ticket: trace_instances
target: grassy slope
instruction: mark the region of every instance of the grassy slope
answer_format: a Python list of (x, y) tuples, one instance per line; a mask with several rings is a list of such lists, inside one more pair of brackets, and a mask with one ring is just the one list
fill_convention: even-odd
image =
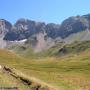
[[(22, 67), (24, 67), (23, 71), (29, 75), (31, 75), (44, 80), (47, 82), (60, 87), (61, 88), (63, 89), (61, 90), (75, 90), (73, 89), (78, 90), (78, 89), (85, 90), (89, 90), (90, 88), (90, 69), (89, 71), (90, 67), (90, 62), (89, 58), (90, 59), (89, 55), (87, 55), (86, 56), (87, 52), (86, 52), (84, 53), (83, 53), (77, 56), (72, 56), (74, 55), (67, 56), (63, 58), (44, 58), (48, 60), (46, 61), (47, 60), (43, 61), (41, 59), (38, 63), (38, 61), (29, 61), (31, 62), (27, 65), (22, 65)], [(55, 60), (57, 59), (57, 61), (53, 61)], [(89, 52), (88, 52), (89, 54), (90, 54)], [(81, 56), (82, 54), (82, 58)], [(18, 68), (20, 68), (19, 66)], [(28, 71), (29, 69), (29, 73)]]
[(59, 50), (56, 55), (64, 55), (72, 53), (74, 54), (77, 53), (77, 54), (86, 50), (90, 48), (90, 41), (84, 41), (82, 42), (75, 42), (71, 44), (65, 45), (60, 49)]
[[(38, 78), (54, 86), (57, 86), (55, 87), (60, 89), (58, 90), (89, 90), (90, 88), (90, 51), (89, 49), (84, 52), (81, 52), (77, 54), (70, 54), (63, 57), (48, 57), (44, 58), (46, 57), (40, 59), (39, 57), (38, 62), (35, 58), (35, 60), (27, 60), (20, 57), (14, 53), (13, 52), (9, 52), (5, 50), (0, 50), (0, 64), (7, 65), (7, 66), (15, 68), (21, 71), (27, 75), (31, 77), (31, 76), (34, 77)], [(19, 87), (23, 90), (28, 90), (27, 87), (24, 86), (19, 82), (12, 80), (11, 77), (7, 76), (2, 73), (0, 73), (0, 85), (2, 86), (6, 86), (7, 84), (7, 86), (11, 85), (13, 86), (14, 83), (14, 85), (18, 84)], [(5, 77), (3, 80), (3, 76)], [(11, 83), (13, 82), (13, 84)]]
[[(22, 58), (19, 57), (19, 56), (12, 52), (10, 52), (6, 50), (0, 50), (0, 65), (12, 66), (16, 64), (22, 63), (23, 62)], [(2, 70), (0, 70), (0, 87), (19, 87), (19, 90), (31, 90), (26, 86), (24, 85), (19, 81), (13, 78), (9, 75), (5, 73), (2, 72)]]
[(22, 46), (20, 45), (11, 46), (9, 49), (10, 50), (12, 50), (17, 53), (23, 57), (31, 59), (40, 59), (46, 57), (48, 57), (55, 56), (60, 48), (62, 47), (63, 43), (57, 43), (56, 45), (48, 49), (48, 50), (36, 53), (34, 51), (30, 46), (31, 45), (23, 44)]
[[(82, 42), (78, 41), (80, 42), (76, 41), (70, 44), (65, 44), (64, 46), (64, 43), (58, 43), (54, 46), (45, 51), (44, 51), (37, 53), (34, 52), (32, 48), (31, 50), (31, 47), (26, 45), (18, 46), (20, 45), (14, 46), (13, 45), (10, 49), (14, 51), (22, 56), (26, 58), (33, 59), (40, 59), (44, 57), (50, 57), (60, 55), (58, 56), (67, 54), (71, 53), (75, 53), (82, 52), (89, 48), (90, 48), (90, 41), (80, 41)], [(60, 49), (65, 49), (63, 50), (59, 52)]]
[[(77, 33), (71, 35), (64, 39), (65, 42), (67, 43), (71, 43), (75, 41), (81, 41), (90, 40), (89, 38), (88, 31), (89, 30), (87, 30)], [(87, 37), (87, 35), (88, 35), (88, 36)]]

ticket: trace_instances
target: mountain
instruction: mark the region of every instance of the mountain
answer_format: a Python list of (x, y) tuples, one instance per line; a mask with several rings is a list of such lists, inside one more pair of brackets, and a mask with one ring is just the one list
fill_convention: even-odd
[(61, 24), (53, 24), (55, 23), (46, 24), (43, 22), (36, 22), (31, 20), (21, 19), (20, 19), (13, 25), (7, 21), (3, 19), (0, 20), (0, 48), (4, 48), (5, 49), (0, 49), (0, 87), (7, 87), (11, 87), (11, 90), (14, 86), (14, 89), (27, 90), (90, 90), (90, 14), (89, 14), (81, 16), (71, 17), (70, 17), (62, 22)]
[[(89, 30), (90, 28), (90, 14), (86, 14), (88, 15), (79, 16), (73, 17), (75, 16), (70, 17), (65, 20), (60, 24), (53, 24), (55, 23), (46, 24), (43, 22), (36, 22), (31, 20), (25, 19), (19, 19), (13, 26), (12, 24), (12, 30), (11, 27), (10, 25), (10, 29), (11, 29), (9, 32), (8, 31), (4, 38), (6, 40), (14, 41), (15, 40), (19, 40), (26, 39), (32, 36), (33, 35), (37, 34), (42, 32), (43, 33), (45, 32), (47, 37), (53, 38), (54, 39), (58, 37), (65, 38), (74, 33), (82, 32), (83, 31), (87, 29)], [(7, 27), (7, 23), (5, 23), (6, 25)]]
[(0, 48), (4, 48), (6, 45), (6, 43), (3, 39), (7, 33), (7, 32), (11, 31), (12, 26), (11, 23), (10, 23), (7, 21), (3, 19), (0, 19)]
[(31, 35), (38, 33), (43, 30), (40, 28), (44, 26), (44, 23), (37, 23), (34, 21), (22, 19), (21, 19), (17, 21), (10, 32), (7, 33), (4, 39), (7, 40), (13, 41), (16, 40), (20, 40), (29, 38)]
[(59, 55), (74, 54), (72, 53), (76, 54), (74, 53), (79, 54), (81, 52), (83, 52), (87, 50), (88, 49), (90, 49), (90, 41), (82, 41), (80, 42), (75, 42), (71, 44), (65, 45), (61, 48), (59, 50), (57, 53)]
[[(41, 58), (40, 56), (35, 59), (29, 58), (29, 59), (21, 57), (13, 52), (11, 51), (4, 50), (0, 50), (0, 66), (4, 66), (4, 70), (2, 69), (0, 69), (0, 87), (8, 87), (10, 86), (19, 88), (21, 90), (79, 90), (90, 90), (90, 49), (87, 49), (86, 51), (78, 53), (75, 53), (75, 54), (71, 52), (71, 54), (66, 56), (60, 57), (53, 56), (47, 57), (42, 57), (42, 52), (41, 54)], [(32, 53), (31, 55), (28, 51), (29, 57), (32, 57)], [(53, 89), (48, 89), (48, 87), (53, 87)], [(83, 44), (82, 48), (85, 45), (88, 46), (85, 44)], [(75, 47), (74, 47), (72, 51), (75, 50)], [(90, 46), (90, 41), (89, 43), (89, 48)], [(55, 52), (54, 46), (53, 48)], [(37, 89), (37, 87), (39, 88), (41, 89)], [(55, 47), (56, 49), (57, 47), (57, 46)], [(88, 44), (87, 41), (86, 43)], [(48, 53), (49, 54), (50, 50)]]
[(10, 32), (12, 27), (11, 23), (10, 23), (7, 21), (3, 19), (0, 19), (0, 38), (4, 38), (8, 31), (9, 32)]
[[(50, 48), (48, 47), (52, 47), (57, 42), (64, 42), (69, 43), (80, 40), (90, 40), (90, 14), (86, 14), (88, 15), (78, 16), (73, 16), (66, 19), (60, 24), (56, 24), (52, 23), (47, 24), (43, 22), (38, 22), (26, 19), (21, 19), (17, 20), (17, 22), (13, 25), (9, 22), (3, 19), (0, 20), (0, 42), (1, 44), (5, 44), (6, 47), (7, 45), (7, 40), (9, 45), (10, 44), (12, 43), (10, 42), (21, 41), (25, 39), (29, 41), (30, 43), (32, 38), (36, 38), (36, 42), (31, 44), (33, 45), (31, 46), (36, 46), (33, 48), (37, 50), (35, 51), (40, 51)], [(85, 32), (85, 34), (83, 33), (82, 35), (82, 32)], [(78, 35), (78, 39), (77, 37)], [(80, 36), (82, 37), (79, 37)]]

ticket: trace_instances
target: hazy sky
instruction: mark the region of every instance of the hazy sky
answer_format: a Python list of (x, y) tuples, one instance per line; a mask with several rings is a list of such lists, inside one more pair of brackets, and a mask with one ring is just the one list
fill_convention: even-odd
[(0, 0), (0, 18), (3, 19), (1, 18), (8, 20), (13, 23), (18, 19), (21, 18), (26, 18), (37, 21), (46, 21), (44, 22), (49, 23), (53, 22), (56, 23), (60, 23), (65, 19), (70, 16), (73, 16), (86, 14), (90, 13), (90, 0)]

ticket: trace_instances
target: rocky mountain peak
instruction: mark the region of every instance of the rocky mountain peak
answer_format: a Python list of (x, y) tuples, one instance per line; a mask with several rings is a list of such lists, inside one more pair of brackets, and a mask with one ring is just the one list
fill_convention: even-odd
[(7, 32), (11, 30), (12, 26), (11, 23), (10, 23), (7, 21), (3, 19), (0, 19), (0, 36), (3, 37), (5, 36)]
[(28, 39), (28, 38), (32, 37), (32, 36), (37, 34), (41, 32), (45, 32), (47, 35), (47, 37), (49, 37), (53, 39), (55, 39), (59, 37), (59, 38), (63, 38), (62, 39), (67, 37), (72, 34), (76, 33), (81, 32), (88, 29), (89, 31), (90, 27), (90, 14), (86, 14), (88, 15), (78, 16), (80, 15), (76, 16), (73, 16), (66, 19), (60, 24), (56, 24), (52, 23), (46, 24), (43, 22), (37, 22), (32, 20), (24, 19), (24, 18), (17, 20), (17, 21), (14, 25), (13, 27), (10, 23), (6, 23), (6, 22), (4, 19), (5, 24), (2, 24), (5, 26), (2, 26), (9, 30), (10, 31), (6, 33), (8, 34), (6, 34), (4, 39), (7, 40), (13, 41), (16, 40)]

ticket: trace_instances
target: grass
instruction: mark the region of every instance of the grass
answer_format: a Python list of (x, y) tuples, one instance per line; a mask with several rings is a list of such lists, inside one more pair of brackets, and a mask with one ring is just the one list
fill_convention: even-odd
[(56, 43), (56, 45), (52, 47), (47, 50), (45, 50), (41, 52), (35, 53), (33, 49), (31, 48), (30, 44), (14, 45), (9, 47), (8, 49), (13, 51), (17, 53), (23, 57), (30, 59), (40, 59), (44, 57), (53, 56), (55, 56), (60, 48), (62, 47), (63, 43), (64, 42), (60, 43), (62, 42), (58, 43), (60, 42)]
[(29, 90), (31, 89), (21, 83), (20, 81), (13, 78), (9, 75), (5, 74), (7, 73), (2, 73), (0, 70), (0, 87), (5, 87), (3, 88), (9, 87), (14, 88), (12, 87), (16, 87), (20, 90)]
[(23, 57), (27, 58), (28, 59), (39, 59), (43, 58), (41, 59), (48, 57), (53, 57), (60, 56), (73, 53), (73, 54), (77, 53), (77, 54), (86, 50), (90, 48), (90, 41), (80, 41), (82, 42), (78, 41), (76, 41), (70, 44), (58, 43), (54, 46), (50, 48), (47, 50), (41, 52), (35, 53), (34, 50), (30, 47), (31, 46), (26, 44), (20, 45), (16, 45), (9, 48)]
[[(12, 68), (14, 68), (22, 72), (29, 77), (34, 77), (39, 79), (46, 83), (51, 85), (58, 89), (59, 90), (90, 90), (90, 50), (88, 49), (87, 51), (81, 52), (77, 54), (69, 54), (65, 56), (61, 57), (57, 57), (53, 56), (40, 58), (36, 60), (36, 58), (32, 59), (26, 59), (19, 56), (13, 52), (5, 51), (7, 50), (0, 50), (0, 64), (8, 66)], [(23, 90), (28, 90), (27, 87), (23, 86), (20, 82), (16, 81), (11, 79), (11, 77), (7, 76), (2, 73), (0, 73), (0, 85), (7, 86), (12, 86), (18, 84), (18, 88), (19, 87)], [(20, 86), (22, 85), (22, 87)], [(6, 78), (3, 78), (4, 77)]]
[(77, 41), (71, 44), (65, 45), (64, 44), (63, 48), (59, 49), (59, 52), (58, 50), (57, 55), (63, 55), (71, 53), (75, 53), (73, 54), (77, 53), (77, 54), (84, 51), (88, 49), (90, 49), (90, 41), (77, 42)]

